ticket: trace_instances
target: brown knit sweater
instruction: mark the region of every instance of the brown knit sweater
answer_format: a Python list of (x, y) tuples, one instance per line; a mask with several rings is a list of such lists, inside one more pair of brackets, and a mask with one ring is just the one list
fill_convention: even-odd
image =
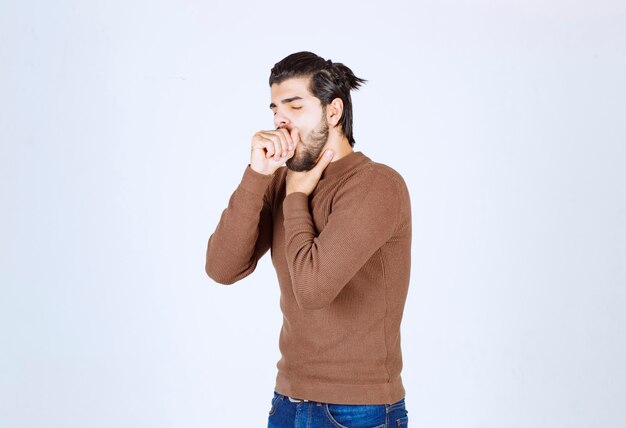
[(411, 244), (411, 211), (409, 193), (403, 178), (393, 168), (372, 161), (361, 152), (355, 151), (327, 165), (317, 186), (310, 196), (297, 191), (285, 197), (286, 167), (281, 167), (272, 175), (260, 174), (247, 166), (240, 183), (232, 195), (213, 234), (209, 237), (206, 256), (206, 272), (215, 281), (222, 284), (232, 284), (253, 272), (259, 259), (270, 249), (281, 291), (280, 304), (284, 319), (279, 339), (280, 355), (275, 391), (299, 399), (339, 404), (390, 404), (406, 396), (401, 377), (402, 364), (400, 326), (409, 284)]

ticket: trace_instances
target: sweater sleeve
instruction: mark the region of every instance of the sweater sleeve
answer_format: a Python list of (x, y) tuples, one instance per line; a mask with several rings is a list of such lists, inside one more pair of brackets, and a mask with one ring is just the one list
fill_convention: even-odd
[(346, 285), (381, 246), (390, 239), (397, 225), (400, 208), (400, 199), (398, 186), (393, 179), (385, 175), (369, 174), (366, 181), (355, 180), (350, 184), (344, 184), (333, 199), (331, 213), (321, 233), (317, 234), (308, 206), (308, 196), (302, 192), (294, 192), (286, 196), (283, 204), (286, 256), (295, 298), (301, 309), (320, 309), (329, 305)]
[(248, 165), (245, 170), (240, 183), (231, 196), (228, 205), (223, 211), (219, 222), (214, 232), (209, 238), (207, 246), (205, 270), (209, 277), (219, 283), (229, 285), (247, 276), (254, 271), (259, 259), (267, 252), (271, 245), (273, 228), (271, 208), (271, 202), (269, 194), (271, 188), (270, 184), (274, 175), (266, 175), (256, 172)]

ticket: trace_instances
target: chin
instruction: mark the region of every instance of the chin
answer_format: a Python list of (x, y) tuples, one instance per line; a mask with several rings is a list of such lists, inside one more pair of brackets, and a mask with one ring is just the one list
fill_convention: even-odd
[(288, 160), (285, 165), (288, 169), (292, 171), (297, 172), (309, 171), (312, 167), (306, 168), (306, 165), (303, 165), (299, 163), (290, 163)]
[(285, 166), (290, 170), (296, 172), (302, 172), (311, 170), (315, 164), (310, 162), (303, 161), (302, 159), (297, 159), (293, 157), (286, 161)]

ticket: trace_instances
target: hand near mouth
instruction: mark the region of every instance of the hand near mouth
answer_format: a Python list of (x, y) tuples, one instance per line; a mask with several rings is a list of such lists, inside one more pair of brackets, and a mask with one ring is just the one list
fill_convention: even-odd
[(271, 175), (287, 160), (295, 155), (295, 148), (300, 141), (300, 137), (298, 128), (293, 128), (290, 133), (286, 128), (279, 128), (275, 130), (262, 130), (255, 133), (252, 138), (250, 167), (257, 172), (267, 175)]

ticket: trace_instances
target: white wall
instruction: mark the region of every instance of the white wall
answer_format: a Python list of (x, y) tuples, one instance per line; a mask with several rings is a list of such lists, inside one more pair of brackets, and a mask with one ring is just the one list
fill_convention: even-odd
[(404, 376), (411, 427), (621, 427), (626, 417), (626, 107), (626, 6), (622, 1), (453, 1), (319, 2), (131, 1), (3, 1), (0, 10), (0, 427), (265, 427), (275, 378), (281, 318), (276, 277), (267, 254), (253, 275), (228, 288), (212, 282), (203, 271), (206, 242), (248, 162), (250, 138), (256, 130), (272, 128), (267, 79), (272, 65), (293, 51), (308, 50), (346, 64), (369, 82), (354, 96), (356, 149), (404, 175), (412, 196), (414, 234), (412, 280), (403, 323)]

